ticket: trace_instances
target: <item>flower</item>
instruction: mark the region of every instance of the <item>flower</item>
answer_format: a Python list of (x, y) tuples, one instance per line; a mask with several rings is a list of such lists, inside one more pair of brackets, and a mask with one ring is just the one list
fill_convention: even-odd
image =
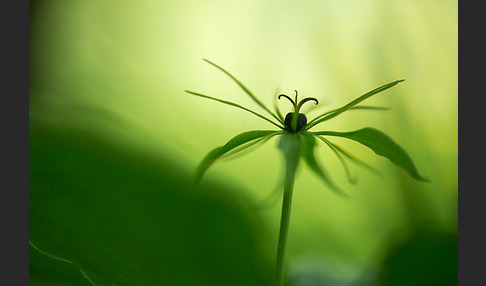
[(321, 180), (338, 193), (344, 194), (331, 179), (323, 167), (317, 160), (314, 153), (317, 145), (317, 140), (321, 140), (337, 155), (345, 170), (349, 182), (356, 182), (351, 176), (344, 157), (362, 166), (374, 171), (376, 170), (330, 141), (327, 137), (343, 137), (357, 142), (369, 148), (378, 155), (386, 158), (396, 165), (404, 170), (413, 178), (420, 181), (428, 181), (418, 171), (413, 161), (403, 148), (382, 131), (371, 127), (366, 127), (352, 132), (324, 131), (310, 131), (321, 123), (337, 116), (346, 111), (356, 109), (365, 109), (378, 110), (383, 108), (379, 107), (363, 106), (357, 105), (370, 97), (388, 89), (404, 81), (403, 79), (394, 81), (374, 89), (364, 94), (340, 108), (330, 110), (314, 118), (308, 122), (305, 114), (299, 112), (304, 103), (311, 102), (318, 104), (318, 99), (309, 97), (298, 101), (298, 94), (296, 90), (294, 99), (284, 94), (279, 94), (278, 99), (285, 98), (291, 102), (293, 110), (283, 117), (278, 108), (273, 112), (241, 82), (226, 70), (211, 61), (203, 59), (207, 62), (222, 71), (235, 81), (259, 106), (269, 114), (272, 118), (266, 116), (235, 103), (215, 98), (196, 92), (185, 90), (189, 94), (216, 101), (247, 111), (276, 126), (279, 130), (257, 130), (247, 131), (237, 135), (231, 139), (224, 145), (216, 148), (207, 154), (196, 169), (194, 178), (196, 182), (200, 181), (203, 175), (213, 163), (222, 157), (239, 152), (254, 144), (264, 142), (273, 137), (280, 135), (279, 149), (284, 153), (287, 164), (287, 172), (294, 172), (301, 157), (310, 168)]

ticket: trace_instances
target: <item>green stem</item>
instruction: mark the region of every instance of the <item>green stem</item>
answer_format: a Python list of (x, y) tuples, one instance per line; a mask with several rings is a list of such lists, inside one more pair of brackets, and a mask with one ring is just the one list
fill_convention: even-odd
[(284, 195), (283, 200), (279, 234), (278, 245), (277, 259), (276, 276), (276, 286), (282, 286), (284, 281), (285, 259), (286, 247), (289, 227), (290, 219), (291, 206), (293, 190), (295, 175), (295, 167), (287, 165), (286, 172), (285, 182), (284, 187)]

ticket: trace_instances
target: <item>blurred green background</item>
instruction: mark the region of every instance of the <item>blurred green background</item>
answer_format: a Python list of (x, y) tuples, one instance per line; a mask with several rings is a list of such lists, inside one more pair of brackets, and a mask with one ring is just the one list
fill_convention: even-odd
[[(275, 260), (281, 200), (260, 206), (282, 180), (283, 160), (274, 139), (247, 155), (213, 165), (197, 192), (189, 188), (190, 175), (205, 154), (240, 132), (257, 129), (274, 129), (273, 125), (240, 110), (189, 95), (182, 90), (189, 89), (257, 109), (253, 102), (224, 74), (201, 60), (206, 58), (229, 70), (270, 107), (278, 93), (292, 94), (296, 88), (301, 96), (319, 98), (319, 108), (308, 111), (308, 118), (341, 105), (378, 86), (402, 78), (406, 81), (368, 100), (365, 104), (391, 107), (391, 111), (351, 111), (318, 126), (317, 130), (349, 131), (372, 125), (388, 134), (412, 156), (420, 172), (431, 179), (430, 183), (416, 182), (399, 169), (362, 146), (342, 139), (332, 140), (384, 173), (382, 179), (352, 164), (352, 172), (360, 179), (356, 185), (348, 184), (339, 161), (327, 147), (320, 148), (319, 159), (353, 200), (344, 200), (322, 185), (305, 167), (299, 171), (295, 187), (287, 255), (289, 285), (456, 285), (457, 279), (458, 109), (458, 1), (389, 1), (385, 0), (323, 1), (128, 1), (88, 0), (66, 1), (30, 1), (29, 62), (30, 187), (29, 210), (31, 285), (89, 285), (77, 266), (97, 285), (271, 285)], [(288, 102), (278, 104), (286, 113)], [(51, 257), (67, 259), (71, 264)]]

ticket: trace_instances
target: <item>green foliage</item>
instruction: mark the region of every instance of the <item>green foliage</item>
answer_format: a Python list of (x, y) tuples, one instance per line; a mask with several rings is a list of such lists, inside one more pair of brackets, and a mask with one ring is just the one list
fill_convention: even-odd
[(400, 167), (404, 168), (415, 180), (426, 181), (418, 172), (409, 155), (395, 142), (382, 132), (372, 128), (365, 128), (357, 131), (344, 133), (332, 131), (310, 132), (311, 128), (325, 121), (335, 117), (348, 110), (357, 109), (378, 110), (383, 108), (373, 107), (360, 107), (356, 105), (361, 102), (404, 81), (398, 80), (379, 87), (368, 92), (338, 109), (325, 112), (307, 123), (306, 115), (298, 112), (305, 102), (313, 101), (318, 105), (318, 99), (307, 97), (298, 102), (298, 93), (295, 89), (295, 100), (284, 94), (279, 94), (278, 99), (284, 97), (291, 102), (293, 109), (285, 118), (282, 123), (282, 114), (275, 105), (276, 113), (271, 112), (260, 99), (255, 96), (245, 85), (225, 69), (208, 60), (204, 60), (222, 71), (232, 79), (262, 108), (273, 116), (284, 127), (261, 115), (237, 104), (186, 90), (187, 93), (237, 107), (245, 110), (283, 129), (283, 131), (248, 131), (236, 136), (223, 146), (212, 150), (202, 161), (197, 168), (194, 176), (197, 183), (201, 179), (204, 173), (217, 159), (239, 146), (265, 136), (282, 135), (279, 144), (279, 148), (285, 159), (286, 167), (284, 183), (284, 195), (283, 199), (278, 242), (275, 277), (277, 286), (282, 286), (284, 283), (286, 246), (289, 226), (291, 205), (294, 181), (297, 168), (301, 157), (312, 171), (328, 186), (339, 195), (346, 195), (343, 191), (339, 189), (315, 157), (316, 138), (321, 139), (332, 149), (341, 161), (350, 181), (354, 181), (350, 177), (348, 168), (341, 154), (364, 166), (368, 165), (348, 154), (336, 145), (329, 142), (324, 136), (339, 136), (348, 138), (361, 143), (370, 148), (377, 154), (385, 157)]
[(371, 127), (367, 127), (353, 132), (344, 132), (326, 131), (314, 132), (315, 135), (323, 135), (344, 137), (358, 142), (370, 148), (378, 155), (385, 157), (395, 164), (402, 168), (413, 178), (420, 181), (429, 181), (429, 180), (420, 175), (414, 163), (409, 155), (404, 151), (405, 150), (383, 132)]
[(259, 98), (255, 96), (253, 92), (252, 92), (240, 81), (226, 70), (218, 65), (206, 59), (204, 59), (205, 61), (214, 66), (222, 71), (226, 74), (238, 84), (250, 98), (254, 101), (262, 108), (274, 117), (278, 121), (280, 121), (280, 118), (267, 107), (266, 106)]
[(219, 99), (205, 95), (199, 93), (186, 90), (185, 91), (185, 92), (204, 98), (212, 100), (228, 105), (239, 108), (246, 111), (251, 113), (282, 129), (284, 129), (284, 127), (279, 124), (276, 123), (271, 120), (263, 115), (247, 108), (235, 103)]
[(385, 90), (394, 86), (399, 83), (404, 81), (403, 79), (401, 80), (397, 80), (393, 82), (384, 85), (370, 91), (361, 96), (345, 105), (331, 112), (327, 112), (318, 116), (309, 123), (306, 128), (307, 130), (320, 123), (330, 119), (337, 116), (342, 113), (348, 110), (354, 106), (367, 99), (374, 95), (375, 95)]
[(418, 229), (401, 241), (394, 242), (388, 249), (381, 262), (382, 266), (381, 270), (378, 276), (378, 286), (402, 286), (415, 285), (419, 286), (440, 285), (448, 286), (458, 285), (458, 238), (457, 231), (439, 231), (430, 226), (426, 229)]
[[(387, 108), (370, 106), (358, 106), (359, 103), (404, 81), (403, 79), (394, 81), (367, 92), (344, 106), (323, 113), (301, 127), (297, 129), (297, 115), (304, 102), (313, 101), (318, 104), (317, 98), (305, 98), (299, 102), (296, 91), (295, 100), (284, 94), (280, 94), (278, 98), (285, 97), (291, 102), (293, 107), (291, 125), (282, 122), (282, 114), (276, 106), (276, 113), (271, 112), (261, 100), (257, 97), (238, 79), (222, 67), (208, 60), (204, 60), (222, 71), (238, 84), (245, 92), (251, 98), (262, 108), (279, 121), (274, 122), (260, 114), (234, 103), (205, 95), (195, 92), (186, 90), (187, 93), (212, 100), (243, 109), (265, 120), (282, 129), (284, 132), (270, 131), (249, 131), (236, 136), (223, 146), (212, 150), (201, 162), (195, 172), (195, 182), (199, 181), (207, 169), (220, 157), (231, 150), (243, 144), (270, 134), (275, 135), (289, 133), (298, 133), (302, 136), (303, 144), (299, 153), (313, 172), (333, 190), (340, 194), (344, 194), (331, 179), (323, 167), (317, 162), (314, 152), (316, 145), (315, 137), (321, 139), (334, 151), (341, 161), (350, 181), (354, 181), (349, 174), (349, 170), (341, 154), (354, 162), (373, 170), (368, 164), (344, 151), (338, 146), (326, 140), (323, 136), (340, 136), (360, 142), (370, 148), (377, 154), (385, 157), (398, 166), (402, 168), (413, 178), (420, 181), (429, 181), (420, 175), (411, 158), (404, 150), (388, 136), (382, 132), (373, 128), (366, 128), (353, 132), (342, 133), (344, 132), (327, 131), (309, 132), (310, 129), (325, 121), (335, 117), (346, 111), (359, 109), (368, 110), (382, 110)], [(281, 151), (288, 150), (284, 146), (288, 140), (284, 140), (280, 144)]]
[(30, 179), (29, 204), (29, 268), (31, 285), (171, 285), (270, 285), (271, 277), (266, 259), (262, 256), (259, 224), (253, 214), (244, 209), (237, 199), (223, 191), (226, 187), (209, 182), (199, 186), (199, 192), (194, 192), (189, 183), (190, 173), (170, 160), (152, 157), (139, 150), (124, 147), (81, 130), (52, 128), (31, 121), (29, 127), (30, 151), (29, 173)]
[(43, 252), (40, 249), (36, 248), (31, 244), (29, 244), (29, 285), (69, 285), (92, 286), (92, 283), (86, 277), (77, 265), (73, 265), (72, 263), (57, 257), (53, 258), (53, 256)]
[(303, 143), (303, 147), (301, 151), (302, 152), (302, 156), (308, 167), (325, 183), (334, 191), (339, 194), (344, 194), (344, 192), (338, 188), (329, 176), (326, 171), (317, 161), (315, 157), (315, 149), (317, 145), (315, 137), (309, 133), (302, 133), (301, 136)]
[(278, 134), (278, 131), (266, 131), (256, 130), (242, 133), (234, 137), (230, 140), (223, 146), (217, 148), (208, 153), (198, 166), (196, 170), (194, 178), (196, 183), (200, 180), (208, 168), (218, 159), (229, 152), (242, 145), (250, 142), (257, 139), (264, 138), (268, 136), (272, 136)]
[(350, 160), (366, 169), (375, 174), (379, 176), (382, 176), (380, 172), (365, 162), (356, 157), (343, 149), (339, 146), (333, 143), (329, 140), (325, 138), (322, 136), (316, 136), (331, 148), (339, 158), (345, 169), (348, 179), (352, 184), (356, 183), (356, 179), (351, 177), (349, 169), (347, 166), (346, 162), (341, 155), (343, 155)]
[[(394, 277), (388, 284), (406, 282), (410, 285), (454, 285), (455, 264), (443, 267), (457, 250), (440, 237), (427, 245), (407, 248), (380, 264), (378, 256), (389, 250), (390, 235), (399, 229), (408, 234), (421, 221), (441, 229), (457, 222), (457, 128), (457, 49), (457, 1), (353, 1), (332, 1), (284, 2), (250, 1), (243, 5), (236, 1), (68, 1), (29, 1), (29, 117), (63, 129), (40, 128), (28, 123), (37, 130), (31, 134), (31, 158), (39, 172), (30, 178), (31, 196), (39, 191), (40, 181), (45, 189), (63, 188), (56, 192), (43, 190), (38, 198), (28, 203), (53, 224), (62, 218), (67, 225), (70, 218), (52, 215), (65, 201), (72, 208), (93, 208), (93, 202), (71, 197), (80, 194), (78, 185), (91, 181), (91, 192), (105, 192), (102, 186), (115, 185), (113, 177), (129, 161), (137, 171), (128, 177), (144, 186), (145, 171), (152, 174), (156, 160), (175, 167), (187, 183), (204, 152), (221, 145), (238, 133), (249, 130), (282, 129), (266, 120), (255, 121), (233, 105), (226, 114), (209, 115), (205, 99), (189, 97), (181, 90), (190, 89), (239, 103), (278, 123), (251, 98), (237, 99), (248, 94), (218, 70), (198, 59), (204, 56), (230, 68), (282, 121), (290, 107), (276, 98), (280, 92), (292, 93), (295, 87), (305, 96), (317, 96), (320, 105), (303, 107), (309, 120), (324, 113), (328, 114), (369, 90), (393, 80), (405, 78), (403, 82), (350, 108), (338, 121), (326, 121), (310, 130), (353, 131), (368, 126), (384, 130), (411, 155), (421, 173), (431, 178), (433, 183), (425, 184), (415, 181), (401, 168), (356, 142), (343, 137), (318, 135), (315, 158), (338, 185), (354, 199), (351, 203), (334, 194), (325, 182), (320, 182), (304, 161), (300, 162), (288, 251), (288, 281), (290, 285), (376, 285), (374, 272), (383, 267)], [(268, 140), (255, 139), (234, 149), (216, 161), (219, 172), (205, 174), (195, 194), (212, 197), (199, 202), (218, 202), (216, 208), (230, 208), (239, 214), (242, 208), (235, 206), (232, 196), (248, 195), (241, 204), (265, 224), (264, 233), (275, 236), (279, 207), (275, 204), (282, 196), (285, 161), (275, 146), (282, 136), (275, 136)], [(44, 255), (29, 245), (30, 285), (90, 285), (74, 265)], [(185, 240), (188, 244), (201, 245), (198, 238), (218, 244), (224, 231), (216, 226), (201, 237), (183, 231), (175, 249)], [(187, 223), (184, 205), (163, 203), (159, 205), (174, 214), (156, 218), (178, 229), (178, 223)], [(394, 112), (372, 113), (360, 108), (361, 104), (392, 107)], [(107, 211), (95, 210), (100, 220), (105, 221), (112, 208), (106, 196), (101, 195)], [(274, 241), (264, 237), (264, 251), (270, 258), (276, 246)], [(189, 278), (196, 267), (190, 263), (179, 268)], [(112, 189), (109, 193), (120, 206), (124, 200), (130, 210), (131, 199), (116, 199), (117, 192)], [(276, 196), (263, 207), (253, 208), (271, 192)], [(87, 149), (105, 151), (92, 155), (76, 142), (99, 142), (86, 145)], [(114, 160), (112, 169), (97, 167), (99, 162)], [(106, 246), (106, 239), (97, 244), (91, 240), (98, 253)], [(227, 251), (227, 247), (212, 248), (216, 256)], [(348, 185), (345, 177), (360, 180), (358, 185)], [(58, 230), (50, 238), (54, 247), (59, 239)], [(121, 215), (116, 225), (122, 227), (128, 215)], [(149, 200), (148, 213), (159, 213)], [(50, 153), (45, 161), (37, 159), (39, 153)], [(220, 160), (233, 154), (242, 160)], [(45, 203), (39, 209), (38, 200), (53, 201), (52, 205)], [(161, 180), (171, 180), (169, 174), (159, 174)], [(62, 144), (63, 132), (72, 138)], [(147, 216), (140, 207), (140, 222)], [(384, 181), (368, 173), (376, 174), (386, 176)], [(93, 133), (89, 141), (83, 129)], [(39, 248), (50, 253), (44, 242)], [(74, 239), (73, 249), (79, 246), (79, 240)], [(212, 183), (218, 180), (226, 184), (217, 186)], [(119, 189), (127, 191), (121, 179)], [(85, 156), (93, 165), (83, 164)], [(207, 273), (215, 270), (203, 265)], [(241, 158), (261, 146), (247, 158)], [(46, 144), (38, 145), (40, 136)], [(147, 238), (141, 234), (140, 244)], [(87, 227), (80, 223), (81, 232)]]

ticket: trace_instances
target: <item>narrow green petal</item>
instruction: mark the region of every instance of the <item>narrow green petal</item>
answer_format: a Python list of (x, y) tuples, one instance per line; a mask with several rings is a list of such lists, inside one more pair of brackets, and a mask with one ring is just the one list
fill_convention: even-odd
[(276, 133), (279, 133), (279, 131), (267, 130), (256, 130), (252, 131), (248, 131), (240, 134), (234, 137), (230, 140), (224, 145), (216, 148), (209, 152), (205, 157), (200, 163), (196, 169), (194, 176), (194, 181), (195, 183), (199, 182), (204, 174), (213, 163), (218, 159), (227, 153), (236, 148), (244, 144), (268, 135)]
[(328, 120), (350, 109), (354, 106), (358, 104), (368, 98), (383, 91), (396, 85), (399, 83), (404, 81), (404, 79), (400, 80), (397, 80), (393, 82), (384, 85), (370, 91), (361, 96), (345, 105), (335, 110), (331, 113), (328, 112), (317, 117), (320, 118), (311, 123), (309, 123), (305, 130), (307, 130), (316, 125), (326, 120)]
[(300, 133), (299, 135), (301, 136), (303, 144), (302, 152), (301, 154), (304, 160), (312, 171), (325, 183), (334, 191), (339, 194), (348, 197), (348, 195), (337, 187), (337, 186), (329, 176), (324, 168), (318, 162), (315, 157), (315, 153), (316, 141), (314, 137), (311, 133)]
[(186, 92), (193, 95), (208, 99), (222, 103), (228, 105), (239, 108), (246, 111), (251, 113), (263, 119), (280, 128), (280, 129), (284, 129), (284, 127), (276, 123), (270, 119), (260, 114), (240, 105), (232, 102), (219, 99), (209, 96), (195, 92), (190, 91), (185, 89), (185, 93)]
[[(367, 110), (380, 111), (388, 110), (392, 109), (387, 107), (371, 106), (364, 106), (358, 105), (360, 106), (354, 106), (348, 109), (349, 110)], [(318, 124), (313, 124), (318, 120), (335, 112), (339, 110), (341, 108), (337, 108), (326, 112), (318, 116), (310, 121), (304, 128), (307, 130), (312, 127), (316, 125)]]
[(371, 127), (367, 127), (362, 129), (350, 132), (322, 131), (312, 133), (318, 135), (338, 136), (350, 139), (360, 143), (366, 146), (375, 152), (377, 155), (385, 157), (395, 164), (403, 169), (413, 178), (420, 181), (429, 181), (429, 179), (423, 177), (418, 171), (412, 159), (401, 146), (400, 146), (387, 135), (381, 131)]
[(266, 107), (264, 103), (255, 95), (240, 81), (234, 76), (226, 70), (218, 65), (206, 59), (203, 59), (203, 60), (217, 68), (223, 72), (236, 82), (245, 92), (248, 95), (261, 107), (274, 117), (274, 118), (278, 120), (278, 117)]
[(382, 178), (383, 178), (383, 175), (376, 169), (365, 162), (352, 155), (341, 147), (330, 141), (331, 140), (326, 139), (322, 136), (317, 136), (320, 140), (324, 141), (329, 144), (333, 146), (336, 150), (349, 159), (359, 165), (370, 171), (376, 175)]
[[(259, 144), (263, 144), (274, 136), (276, 135), (283, 134), (283, 132), (275, 132), (273, 133), (265, 136), (254, 140), (245, 144), (242, 145), (228, 152), (222, 156), (221, 155), (221, 159), (224, 159), (229, 158), (233, 159), (240, 156), (250, 152), (253, 150), (248, 150), (252, 147), (253, 147), (257, 148)], [(247, 151), (248, 152), (243, 152), (243, 151)]]
[(321, 136), (322, 137), (316, 136), (322, 141), (327, 145), (328, 145), (338, 158), (340, 161), (343, 167), (347, 178), (350, 183), (354, 184), (357, 182), (357, 178), (352, 177), (351, 174), (350, 170), (346, 162), (339, 152), (336, 147), (323, 137)]

